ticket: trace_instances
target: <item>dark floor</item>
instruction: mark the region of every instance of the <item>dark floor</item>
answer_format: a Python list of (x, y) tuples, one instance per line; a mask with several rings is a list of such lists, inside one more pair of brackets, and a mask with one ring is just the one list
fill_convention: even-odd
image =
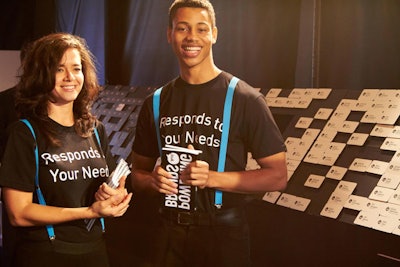
[[(260, 201), (248, 205), (247, 212), (250, 229), (253, 267), (282, 267), (293, 266), (300, 267), (304, 266), (311, 267), (316, 266), (334, 267), (338, 266), (365, 267), (379, 267), (400, 266), (400, 262), (379, 256), (379, 252), (399, 259), (400, 253), (397, 247), (400, 243), (400, 237), (358, 226), (340, 222), (327, 218), (308, 215), (304, 213), (273, 205)], [(151, 202), (147, 203), (136, 203), (122, 218), (108, 220), (107, 236), (108, 246), (112, 267), (151, 266), (148, 262), (142, 260), (145, 255), (150, 255), (157, 243), (147, 242), (148, 238), (156, 238), (157, 221), (154, 214), (145, 213), (142, 207), (146, 207), (156, 209)]]
[[(262, 267), (269, 266), (274, 267), (301, 266), (314, 267), (321, 266), (379, 267), (400, 266), (400, 262), (379, 256), (378, 253), (391, 256), (400, 259), (400, 253), (398, 247), (400, 243), (400, 237), (345, 223), (341, 223), (331, 219), (314, 216), (262, 202), (256, 202), (248, 205), (247, 211), (250, 228), (253, 267)], [(160, 235), (158, 222), (155, 211), (158, 209), (153, 200), (141, 199), (136, 196), (126, 214), (121, 218), (106, 219), (106, 238), (109, 255), (112, 267), (149, 267), (153, 265), (144, 258), (151, 258), (160, 242), (154, 241)]]
[(159, 222), (156, 211), (158, 207), (156, 203), (153, 199), (146, 198), (140, 199), (138, 197), (134, 198), (130, 207), (123, 217), (118, 218), (106, 219), (106, 239), (111, 265), (113, 267), (142, 267), (152, 266), (150, 262), (144, 259), (152, 258), (152, 253), (155, 249), (157, 245), (157, 242), (151, 242), (151, 240), (155, 240), (159, 235)]

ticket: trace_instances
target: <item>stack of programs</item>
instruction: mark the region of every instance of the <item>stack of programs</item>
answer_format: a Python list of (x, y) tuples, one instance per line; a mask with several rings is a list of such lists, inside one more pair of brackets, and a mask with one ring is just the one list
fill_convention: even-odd
[(175, 146), (170, 145), (166, 145), (163, 149), (162, 163), (162, 167), (172, 175), (172, 181), (178, 184), (178, 194), (173, 194), (165, 195), (165, 199), (164, 203), (165, 207), (172, 208), (176, 208), (186, 210), (191, 210), (192, 202), (196, 200), (191, 198), (194, 193), (195, 194), (197, 188), (191, 188), (191, 186), (183, 184), (179, 177), (180, 172), (184, 170), (187, 165), (191, 162), (195, 160), (196, 156), (203, 152), (202, 151)]
[[(118, 164), (116, 168), (110, 176), (108, 182), (108, 186), (109, 186), (114, 189), (118, 187), (120, 179), (124, 176), (128, 176), (131, 172), (127, 163), (124, 159), (121, 159)], [(90, 219), (92, 220), (88, 220), (87, 223), (86, 227), (89, 232), (91, 229), (96, 219)]]
[(112, 174), (110, 176), (108, 182), (108, 186), (112, 187), (110, 188), (115, 188), (119, 186), (119, 180), (124, 176), (128, 176), (131, 172), (127, 163), (124, 159), (121, 159), (118, 164), (116, 168)]

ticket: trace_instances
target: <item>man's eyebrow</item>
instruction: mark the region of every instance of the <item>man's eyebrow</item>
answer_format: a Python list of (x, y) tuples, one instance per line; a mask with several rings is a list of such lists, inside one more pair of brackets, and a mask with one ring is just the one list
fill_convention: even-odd
[[(180, 21), (175, 24), (177, 25), (182, 24), (186, 26), (190, 26), (190, 23), (185, 21)], [(206, 22), (199, 22), (195, 24), (198, 25), (203, 25), (211, 27), (211, 25)]]
[(179, 21), (175, 24), (178, 25), (180, 24), (189, 25), (189, 23), (184, 21)]

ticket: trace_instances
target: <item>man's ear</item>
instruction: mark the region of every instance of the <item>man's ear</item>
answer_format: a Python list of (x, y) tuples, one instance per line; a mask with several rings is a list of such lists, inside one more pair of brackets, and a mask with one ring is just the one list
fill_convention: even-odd
[(211, 43), (215, 44), (217, 40), (218, 32), (218, 30), (216, 26), (214, 28), (213, 26), (212, 34), (213, 38), (213, 42)]
[(166, 32), (167, 36), (167, 39), (168, 43), (171, 43), (171, 32), (172, 30), (169, 26), (167, 29), (167, 34)]

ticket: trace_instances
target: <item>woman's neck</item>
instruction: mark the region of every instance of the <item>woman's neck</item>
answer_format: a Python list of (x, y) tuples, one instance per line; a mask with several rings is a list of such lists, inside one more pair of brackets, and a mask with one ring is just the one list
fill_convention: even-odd
[(64, 126), (73, 126), (75, 122), (74, 120), (73, 107), (73, 103), (70, 104), (72, 105), (65, 105), (59, 106), (53, 103), (50, 103), (48, 109), (48, 115), (51, 119)]

